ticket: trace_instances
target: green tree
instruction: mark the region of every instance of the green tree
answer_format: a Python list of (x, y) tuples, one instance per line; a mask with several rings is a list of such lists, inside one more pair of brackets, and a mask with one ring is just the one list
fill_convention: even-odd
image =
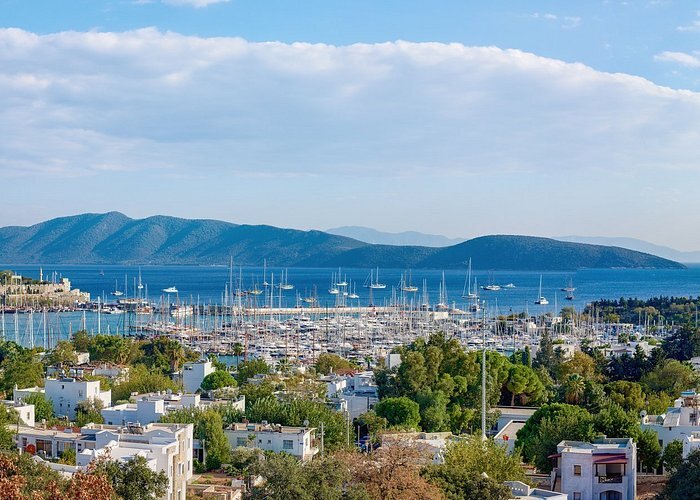
[(125, 462), (109, 460), (99, 462), (95, 469), (96, 473), (105, 475), (109, 480), (118, 498), (125, 500), (154, 500), (164, 497), (167, 491), (168, 479), (165, 471), (157, 472), (153, 471), (144, 457), (136, 455), (133, 459)]
[(138, 394), (170, 390), (177, 391), (179, 386), (168, 377), (157, 371), (150, 370), (144, 365), (138, 364), (130, 367), (128, 380), (114, 386), (112, 392), (112, 399), (116, 401), (129, 399), (130, 395), (134, 392)]
[(235, 387), (237, 383), (233, 376), (226, 371), (218, 370), (207, 375), (203, 380), (201, 384), (201, 388), (206, 391), (214, 390), (226, 387)]
[(638, 457), (641, 463), (642, 467), (649, 471), (653, 471), (659, 466), (661, 458), (661, 447), (659, 443), (658, 436), (653, 430), (649, 429), (641, 430), (637, 429), (635, 439), (637, 443)]
[(579, 404), (583, 399), (586, 387), (585, 381), (583, 377), (576, 373), (570, 373), (567, 377), (563, 385), (562, 386), (564, 401), (569, 404)]
[(681, 465), (683, 461), (683, 443), (678, 440), (674, 440), (667, 444), (663, 452), (661, 461), (665, 471), (670, 474), (673, 474)]
[(90, 334), (85, 330), (79, 330), (74, 333), (72, 341), (75, 351), (80, 352), (89, 352), (89, 348), (91, 343)]
[(258, 359), (251, 359), (253, 360), (244, 361), (238, 364), (236, 378), (240, 385), (247, 383), (248, 379), (260, 374), (266, 374), (270, 373), (270, 368), (265, 361)]
[(206, 454), (205, 466), (207, 470), (212, 470), (219, 469), (222, 463), (226, 463), (230, 456), (230, 446), (223, 429), (224, 426), (221, 414), (212, 408), (203, 409), (199, 408), (185, 408), (169, 412), (161, 418), (161, 422), (172, 423), (181, 423), (186, 424), (190, 423), (194, 425), (193, 433), (195, 438), (203, 441)]
[(584, 352), (576, 351), (570, 359), (560, 364), (557, 371), (557, 378), (560, 380), (566, 380), (570, 374), (576, 374), (585, 380), (597, 381), (600, 378), (596, 372), (596, 364), (593, 358)]
[(665, 340), (662, 347), (668, 358), (684, 361), (696, 356), (700, 355), (700, 329), (689, 323), (687, 323), (682, 326)]
[(650, 391), (657, 392), (665, 392), (670, 394), (677, 395), (682, 391), (695, 386), (698, 381), (698, 376), (691, 367), (674, 359), (667, 360), (643, 377), (641, 382)]
[(43, 385), (44, 377), (44, 367), (35, 354), (31, 351), (26, 349), (20, 348), (20, 350), (7, 356), (0, 365), (1, 372), (0, 381), (0, 391), (9, 395), (16, 384), (19, 388), (35, 387)]
[(442, 467), (433, 465), (428, 467), (423, 471), (423, 475), (427, 478), (429, 482), (437, 486), (441, 489), (448, 500), (466, 500), (470, 499), (489, 500), (510, 500), (512, 496), (510, 488), (503, 484), (491, 478), (472, 474), (460, 469)]
[(318, 356), (316, 364), (316, 372), (326, 375), (332, 372), (337, 372), (338, 370), (355, 368), (355, 365), (338, 355), (329, 353), (323, 353)]
[[(577, 440), (589, 440), (594, 437), (593, 426), (593, 419), (590, 413), (582, 407), (559, 403), (545, 404), (537, 410), (517, 433), (517, 446), (522, 452), (524, 460), (531, 463), (535, 463), (539, 466), (544, 465), (543, 470), (547, 469), (547, 456), (556, 451), (556, 446), (562, 439)], [(540, 433), (546, 420), (548, 428), (554, 429), (550, 435)], [(539, 453), (539, 463), (535, 460)]]
[(15, 410), (4, 405), (0, 405), (0, 450), (8, 450), (14, 448), (14, 434), (10, 426), (16, 425), (19, 417)]
[(258, 473), (265, 479), (264, 483), (253, 490), (252, 495), (253, 499), (282, 500), (294, 499), (299, 500), (340, 500), (346, 498), (344, 492), (350, 477), (347, 467), (337, 458), (333, 456), (320, 457), (309, 462), (300, 462), (292, 456), (285, 454), (271, 454), (258, 465)]
[(23, 401), (27, 404), (33, 404), (35, 407), (35, 420), (40, 423), (43, 419), (47, 421), (53, 418), (54, 415), (53, 408), (51, 401), (47, 400), (43, 393), (35, 392), (23, 398)]
[(98, 399), (87, 399), (79, 402), (76, 406), (76, 423), (80, 428), (90, 423), (102, 424), (104, 421), (100, 411), (103, 407), (102, 401)]
[(602, 408), (598, 414), (593, 417), (595, 431), (609, 438), (621, 438), (636, 437), (639, 429), (639, 422), (637, 417), (633, 414), (627, 412), (619, 405), (615, 403), (610, 403)]
[(76, 452), (75, 448), (72, 447), (64, 449), (59, 458), (59, 463), (69, 465), (76, 466)]
[(532, 455), (530, 461), (542, 472), (549, 473), (553, 467), (549, 456), (557, 451), (557, 446), (561, 441), (566, 440), (591, 441), (594, 437), (592, 422), (590, 417), (587, 413), (565, 412), (543, 419), (540, 423), (537, 434), (533, 440), (527, 444), (527, 448)]
[(200, 354), (183, 346), (179, 341), (165, 337), (160, 337), (149, 340), (141, 345), (142, 356), (137, 360), (152, 370), (157, 370), (164, 375), (176, 372), (181, 369), (182, 365), (186, 362), (191, 361), (196, 361), (200, 358)]
[(420, 421), (420, 408), (419, 404), (406, 397), (399, 397), (395, 398), (385, 398), (375, 405), (374, 410), (377, 415), (386, 419), (390, 426), (411, 429), (418, 429)]
[(625, 410), (637, 414), (645, 407), (645, 395), (639, 383), (620, 380), (609, 383), (605, 385), (605, 391), (610, 400), (618, 404)]
[(695, 500), (700, 499), (700, 491), (697, 486), (700, 484), (700, 450), (696, 450), (689, 455), (686, 461), (683, 461), (674, 472), (670, 475), (665, 487), (658, 497), (661, 500)]
[(72, 364), (77, 362), (77, 354), (71, 342), (63, 340), (64, 341), (59, 341), (52, 351), (48, 355), (46, 360), (49, 365), (64, 364)]
[(534, 402), (539, 402), (545, 394), (545, 388), (541, 381), (533, 369), (526, 365), (515, 365), (509, 368), (508, 377), (505, 384), (505, 388), (510, 392), (511, 396), (510, 405), (514, 406), (517, 398), (522, 405), (532, 404)]
[(517, 450), (512, 454), (508, 454), (506, 447), (499, 445), (492, 438), (482, 442), (480, 435), (471, 435), (448, 445), (445, 451), (443, 465), (448, 469), (464, 471), (473, 476), (479, 476), (485, 473), (489, 477), (500, 483), (504, 481), (525, 481), (525, 475), (521, 466), (521, 456)]
[(290, 426), (304, 426), (307, 421), (309, 426), (319, 429), (322, 422), (324, 425), (324, 444), (327, 450), (338, 449), (346, 444), (347, 422), (342, 414), (334, 411), (323, 403), (302, 399), (294, 399), (290, 401), (280, 401), (273, 397), (259, 398), (254, 404), (246, 405), (246, 418), (253, 422), (260, 422), (264, 420), (272, 423)]

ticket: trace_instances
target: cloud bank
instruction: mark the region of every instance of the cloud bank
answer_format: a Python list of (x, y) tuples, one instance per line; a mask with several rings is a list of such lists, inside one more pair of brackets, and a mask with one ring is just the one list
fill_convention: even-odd
[(698, 145), (700, 141), (700, 95), (661, 87), (636, 76), (602, 73), (580, 64), (569, 64), (518, 51), (456, 44), (395, 42), (372, 45), (360, 44), (340, 47), (318, 44), (251, 43), (238, 38), (199, 38), (147, 29), (123, 33), (67, 32), (42, 36), (16, 29), (0, 30), (0, 132), (3, 136), (0, 169), (6, 171), (78, 175), (104, 169), (224, 169), (243, 172), (325, 175), (344, 168), (365, 175), (409, 175), (428, 171), (466, 175), (490, 170), (548, 172), (579, 170), (635, 171), (642, 168), (698, 169)]
[[(700, 210), (692, 189), (700, 174), (700, 94), (662, 87), (636, 76), (600, 72), (584, 65), (553, 60), (516, 50), (455, 44), (396, 42), (342, 46), (301, 43), (254, 43), (238, 38), (202, 38), (149, 29), (126, 32), (65, 32), (40, 36), (17, 28), (0, 30), (0, 177), (26, 188), (46, 179), (67, 179), (65, 195), (35, 208), (34, 220), (66, 213), (65, 196), (74, 197), (71, 211), (122, 209), (135, 216), (158, 212), (310, 227), (356, 224), (373, 225), (379, 207), (387, 222), (383, 229), (411, 229), (465, 235), (493, 232), (562, 233), (605, 234), (598, 225), (612, 213), (638, 213), (627, 234), (643, 237), (653, 226), (673, 243), (668, 217)], [(475, 205), (492, 207), (469, 228), (455, 228), (445, 213), (472, 211)], [(12, 194), (10, 218), (25, 218), (21, 194)], [(208, 194), (184, 205), (188, 188), (196, 185)], [(141, 192), (129, 211), (127, 193)], [(609, 234), (621, 234), (612, 219)], [(575, 209), (579, 223), (570, 224)]]

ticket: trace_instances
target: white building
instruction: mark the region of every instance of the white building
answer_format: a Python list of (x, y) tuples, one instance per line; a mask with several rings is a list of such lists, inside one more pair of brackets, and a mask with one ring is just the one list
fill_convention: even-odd
[(315, 428), (303, 427), (289, 427), (275, 424), (264, 423), (235, 423), (224, 432), (233, 448), (240, 447), (258, 448), (267, 451), (284, 452), (303, 460), (309, 460), (319, 452), (315, 437)]
[(27, 426), (33, 427), (35, 424), (35, 406), (32, 404), (27, 404), (22, 401), (15, 402), (14, 400), (10, 400), (6, 401), (1, 401), (1, 403), (17, 412), (20, 422)]
[(661, 446), (665, 448), (667, 444), (675, 440), (683, 441), (685, 437), (700, 432), (700, 397), (693, 391), (683, 391), (680, 396), (674, 403), (674, 407), (668, 408), (665, 414), (657, 415), (643, 415), (641, 419), (641, 429), (652, 429), (657, 435)]
[(169, 412), (185, 408), (202, 408), (218, 404), (228, 404), (241, 412), (245, 412), (245, 395), (235, 400), (214, 400), (202, 399), (200, 394), (180, 394), (163, 392), (159, 393), (143, 394), (134, 397), (135, 402), (125, 403), (102, 409), (101, 414), (106, 424), (113, 425), (125, 425), (129, 423), (139, 423), (143, 425), (160, 421), (161, 417)]
[(636, 445), (632, 439), (612, 439), (600, 438), (591, 443), (574, 441), (562, 441), (557, 447), (558, 453), (550, 457), (557, 460), (557, 467), (552, 471), (553, 491), (564, 493), (572, 500), (634, 500), (636, 496)]
[(133, 426), (125, 427), (91, 424), (82, 428), (54, 428), (48, 429), (21, 427), (17, 436), (17, 446), (22, 450), (48, 459), (57, 458), (66, 450), (70, 448), (76, 450), (76, 466), (72, 472), (85, 468), (92, 460), (106, 455), (115, 460), (127, 461), (137, 456), (143, 456), (151, 469), (157, 472), (164, 471), (168, 478), (168, 488), (165, 499), (170, 500), (185, 500), (187, 481), (192, 478), (193, 468), (192, 456), (193, 436), (193, 424), (152, 424), (145, 426)]
[(194, 393), (199, 390), (202, 382), (206, 376), (216, 371), (211, 362), (212, 361), (206, 361), (188, 362), (183, 365), (183, 378), (182, 376), (184, 390), (188, 393)]
[(700, 432), (690, 434), (689, 435), (685, 435), (682, 442), (683, 446), (683, 453), (682, 455), (684, 460), (687, 459), (690, 454), (700, 448)]
[(73, 378), (63, 378), (57, 379), (47, 378), (45, 381), (45, 388), (40, 388), (36, 387), (21, 389), (15, 388), (13, 394), (13, 399), (16, 403), (34, 393), (40, 393), (45, 395), (46, 399), (52, 403), (54, 414), (58, 417), (67, 417), (73, 421), (76, 416), (76, 407), (79, 402), (86, 400), (99, 400), (103, 406), (107, 406), (111, 404), (111, 390), (101, 391), (99, 380), (95, 381), (90, 381)]

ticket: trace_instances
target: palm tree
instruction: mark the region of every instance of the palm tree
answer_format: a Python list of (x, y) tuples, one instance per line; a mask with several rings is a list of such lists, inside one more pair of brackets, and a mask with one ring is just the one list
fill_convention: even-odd
[(570, 404), (579, 404), (583, 396), (585, 389), (585, 380), (578, 374), (570, 374), (563, 385), (565, 401)]
[(244, 352), (244, 346), (239, 342), (237, 342), (233, 344), (232, 350), (234, 355), (238, 357), (240, 357)]

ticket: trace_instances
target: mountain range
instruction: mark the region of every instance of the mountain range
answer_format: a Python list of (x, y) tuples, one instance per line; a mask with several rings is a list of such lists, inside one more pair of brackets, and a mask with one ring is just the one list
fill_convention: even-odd
[(402, 246), (408, 245), (411, 246), (444, 247), (464, 242), (467, 238), (451, 238), (441, 235), (429, 234), (413, 231), (408, 231), (396, 233), (384, 232), (371, 228), (360, 226), (342, 226), (335, 228), (328, 229), (324, 232), (331, 234), (349, 237), (366, 243)]
[(688, 263), (700, 263), (700, 251), (691, 251), (687, 252), (681, 251), (665, 246), (659, 245), (635, 238), (611, 237), (562, 236), (553, 238), (558, 240), (581, 243), (612, 246), (620, 247), (647, 253), (679, 262)]
[(155, 216), (142, 219), (131, 219), (118, 211), (101, 214), (84, 214), (53, 219), (27, 227), (13, 226), (0, 228), (0, 261), (9, 264), (226, 264), (231, 256), (238, 265), (260, 265), (265, 258), (270, 265), (295, 267), (371, 267), (452, 269), (464, 267), (470, 257), (476, 269), (544, 270), (571, 270), (579, 268), (683, 268), (681, 264), (652, 255), (616, 247), (565, 242), (545, 238), (505, 235), (484, 236), (446, 247), (373, 245), (350, 238), (318, 231), (303, 231), (263, 225), (240, 225), (216, 220), (198, 219), (193, 220), (166, 216)]

